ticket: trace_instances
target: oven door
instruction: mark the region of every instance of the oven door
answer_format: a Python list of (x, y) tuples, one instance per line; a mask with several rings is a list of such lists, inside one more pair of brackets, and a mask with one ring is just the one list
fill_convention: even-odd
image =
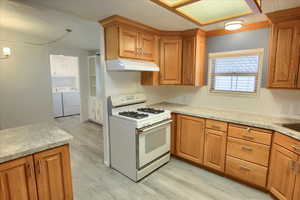
[(137, 153), (138, 157), (137, 164), (138, 169), (139, 169), (150, 163), (161, 156), (169, 152), (170, 150), (170, 140), (171, 124), (172, 120), (167, 120), (157, 124), (153, 125), (153, 126), (142, 129), (137, 130), (138, 146)]

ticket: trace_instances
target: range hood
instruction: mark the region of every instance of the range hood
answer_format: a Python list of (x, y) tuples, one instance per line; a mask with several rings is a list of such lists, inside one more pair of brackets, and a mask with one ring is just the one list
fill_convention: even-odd
[(110, 71), (159, 71), (159, 68), (154, 62), (140, 61), (128, 59), (124, 59), (118, 58), (120, 59), (107, 60), (106, 62), (107, 70)]

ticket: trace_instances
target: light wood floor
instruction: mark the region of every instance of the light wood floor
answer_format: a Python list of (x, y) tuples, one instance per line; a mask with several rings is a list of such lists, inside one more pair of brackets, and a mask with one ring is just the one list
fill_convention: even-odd
[(74, 192), (76, 200), (166, 200), (271, 200), (272, 198), (267, 194), (230, 180), (176, 159), (172, 159), (171, 162), (156, 171), (138, 183), (135, 183), (112, 169), (106, 167), (103, 163), (103, 151), (102, 130), (101, 126), (91, 123), (79, 123), (79, 116), (61, 118), (56, 120), (58, 126), (67, 131), (75, 137), (71, 145), (71, 153), (73, 181)]

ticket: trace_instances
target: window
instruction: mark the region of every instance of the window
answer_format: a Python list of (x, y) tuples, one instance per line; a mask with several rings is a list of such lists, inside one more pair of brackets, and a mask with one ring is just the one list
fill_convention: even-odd
[(230, 52), (215, 53), (209, 54), (210, 69), (209, 78), (209, 88), (211, 92), (225, 92), (229, 93), (252, 94), (256, 94), (258, 89), (260, 77), (262, 63), (263, 53), (263, 49), (255, 49), (251, 50), (247, 50)]

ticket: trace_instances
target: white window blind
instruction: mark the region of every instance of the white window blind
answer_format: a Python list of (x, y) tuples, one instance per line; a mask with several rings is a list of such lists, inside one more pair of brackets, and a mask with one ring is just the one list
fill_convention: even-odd
[(229, 55), (226, 54), (222, 55), (218, 54), (218, 56), (214, 57), (210, 55), (210, 68), (211, 66), (210, 73), (210, 91), (238, 92), (241, 93), (256, 93), (258, 86), (258, 80), (260, 69), (260, 57), (261, 55), (259, 51), (255, 56), (251, 50), (251, 55), (244, 54), (240, 54), (240, 52), (235, 53), (231, 51)]

